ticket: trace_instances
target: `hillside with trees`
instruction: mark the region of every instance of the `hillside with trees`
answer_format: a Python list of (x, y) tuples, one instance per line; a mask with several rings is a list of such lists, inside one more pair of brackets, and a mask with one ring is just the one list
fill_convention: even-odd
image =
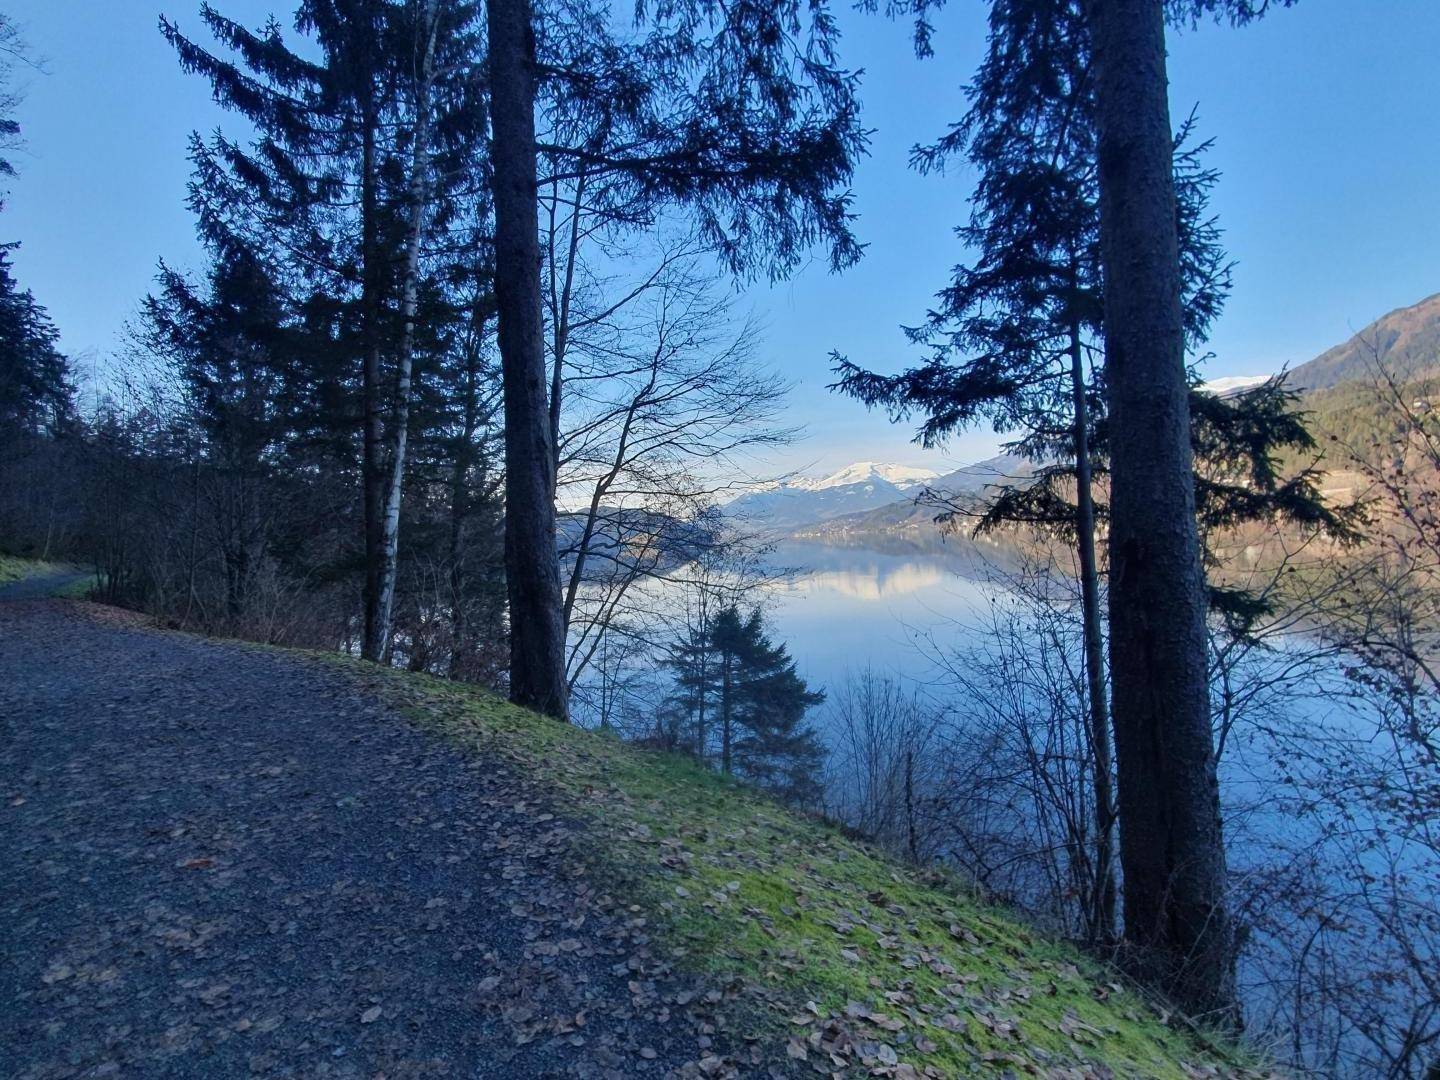
[[(823, 0), (673, 0), (623, 11), (582, 0), (288, 0), (264, 19), (240, 0), (176, 1), (144, 32), (207, 123), (171, 155), (189, 179), (174, 208), (193, 242), (147, 225), (132, 311), (106, 355), (68, 354), (84, 285), (31, 272), (38, 235), (0, 236), (0, 756), (5, 913), (16, 964), (0, 1014), (0, 1074), (31, 1079), (79, 1075), (1149, 1077), (1305, 1075), (1435, 1080), (1440, 1050), (1440, 294), (1397, 310), (1289, 374), (1209, 384), (1202, 373), (1243, 278), (1222, 220), (1216, 127), (1170, 100), (1177, 33), (1285, 33), (1295, 0), (987, 0), (980, 29), (930, 0), (842, 9)], [(855, 29), (902, 33), (905, 64), (942, 64), (956, 96), (913, 103), (934, 130), (897, 165), (952, 199), (920, 223), (946, 259), (923, 289), (887, 282), (908, 317), (887, 354), (838, 317), (805, 330), (826, 377), (806, 384), (739, 291), (854, 270), (870, 251), (867, 102), (910, 93), (910, 66), (867, 74), (854, 61)], [(937, 606), (964, 564), (967, 621), (869, 622), (894, 594), (840, 568), (834, 592), (874, 593), (866, 621), (840, 603), (785, 621), (817, 567), (788, 565), (794, 536), (835, 549), (975, 542), (945, 568), (893, 566), (897, 592)], [(979, 434), (997, 454), (958, 471), (872, 459), (803, 475), (804, 420), (846, 408), (836, 445), (860, 458), (855, 417), (931, 456)], [(50, 73), (13, 17), (0, 13), (0, 184), (26, 184), (25, 89)], [(843, 671), (807, 663), (805, 634), (853, 643)], [(880, 641), (917, 664), (886, 667)], [(118, 6), (95, 24), (135, 28)]]
[(1408, 306), (1398, 308), (1379, 318), (1350, 338), (1291, 371), (1289, 384), (1298, 390), (1307, 391), (1332, 389), (1347, 383), (1368, 382), (1382, 369), (1392, 378), (1404, 382), (1425, 375), (1440, 364), (1440, 293)]

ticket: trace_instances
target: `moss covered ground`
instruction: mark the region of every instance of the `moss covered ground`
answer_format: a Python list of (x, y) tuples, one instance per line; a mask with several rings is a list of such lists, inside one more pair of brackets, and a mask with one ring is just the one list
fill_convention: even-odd
[(1123, 985), (1116, 974), (1063, 943), (1046, 938), (947, 874), (908, 866), (824, 823), (800, 815), (681, 756), (649, 751), (526, 712), (480, 689), (339, 661), (424, 726), (511, 765), (543, 788), (553, 806), (590, 824), (586, 870), (649, 919), (680, 962), (732, 990), (748, 1038), (772, 1042), (799, 1073), (909, 1077), (1014, 1076), (1170, 1078), (1266, 1075), (1253, 1059), (1226, 1042), (1177, 1021)]
[(36, 576), (62, 572), (67, 568), (62, 565), (0, 553), (0, 585)]

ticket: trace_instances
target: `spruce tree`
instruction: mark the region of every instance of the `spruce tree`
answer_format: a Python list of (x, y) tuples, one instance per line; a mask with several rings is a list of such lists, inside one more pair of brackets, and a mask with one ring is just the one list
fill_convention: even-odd
[(740, 731), (733, 748), (736, 773), (794, 803), (812, 803), (821, 792), (820, 768), (825, 755), (816, 730), (805, 722), (808, 711), (824, 702), (825, 693), (811, 690), (798, 673), (784, 643), (771, 641), (758, 608), (743, 623), (739, 640), (739, 698), (736, 713)]
[(237, 241), (269, 254), (292, 297), (311, 296), (313, 314), (329, 321), (341, 363), (326, 362), (315, 378), (333, 388), (313, 398), (324, 413), (311, 418), (316, 428), (330, 428), (337, 447), (358, 434), (364, 565), (362, 653), (381, 660), (389, 648), (387, 597), (393, 595), (403, 480), (419, 340), (437, 339), (415, 326), (416, 301), (445, 270), (451, 245), (439, 241), (455, 221), (457, 203), (475, 187), (482, 161), (483, 83), (475, 77), (481, 51), (477, 7), (471, 3), (444, 4), (443, 11), (403, 0), (302, 0), (295, 9), (293, 37), (274, 20), (254, 32), (205, 4), (200, 15), (221, 48), (208, 50), (163, 17), (160, 28), (186, 69), (206, 77), (218, 102), (245, 117), (257, 134), (245, 144), (220, 135), (191, 139), (196, 171), (191, 200), (203, 239), (215, 246)]
[(142, 343), (169, 364), (181, 387), (184, 430), (176, 434), (191, 444), (197, 472), (203, 460), (222, 496), (214, 498), (214, 540), (224, 564), (226, 607), (232, 618), (245, 613), (253, 576), (268, 548), (266, 498), (274, 496), (267, 483), (279, 470), (290, 441), (290, 414), (296, 391), (289, 359), (302, 351), (293, 312), (262, 261), (245, 247), (232, 243), (215, 250), (203, 288), (161, 262), (157, 293), (146, 298), (142, 307)]
[(675, 691), (668, 705), (691, 721), (698, 757), (708, 759), (711, 734), (718, 743), (718, 767), (723, 774), (740, 776), (793, 802), (809, 802), (819, 794), (824, 750), (814, 729), (805, 722), (808, 711), (824, 701), (824, 692), (812, 691), (799, 675), (785, 645), (772, 641), (758, 607), (743, 615), (735, 604), (725, 604), (673, 649), (670, 665), (675, 674)]
[[(1110, 843), (1113, 827), (1096, 530), (1109, 508), (1095, 498), (1095, 482), (1106, 478), (1112, 424), (1107, 416), (1106, 371), (1095, 370), (1106, 340), (1096, 89), (1089, 23), (1076, 0), (994, 0), (989, 51), (969, 89), (971, 110), (942, 141), (916, 154), (916, 165), (930, 170), (963, 150), (981, 170), (970, 221), (959, 233), (979, 253), (974, 263), (960, 268), (927, 320), (909, 336), (934, 348), (930, 363), (896, 377), (876, 376), (844, 362), (840, 386), (870, 403), (884, 403), (898, 414), (923, 413), (919, 439), (929, 445), (980, 419), (1018, 435), (1009, 448), (1042, 464), (1033, 483), (1000, 487), (976, 528), (1019, 522), (1058, 532), (1075, 544), (1080, 576), (1097, 835), (1090, 914), (1092, 941), (1104, 942), (1115, 919)], [(1313, 470), (1280, 478), (1272, 460), (1281, 449), (1307, 449), (1313, 444), (1293, 412), (1293, 397), (1276, 384), (1229, 402), (1200, 393), (1187, 369), (1187, 397), (1199, 414), (1187, 432), (1203, 468), (1196, 513), (1207, 530), (1261, 518), (1281, 518), (1344, 536), (1347, 522), (1324, 507)], [(1167, 148), (1173, 187), (1182, 348), (1200, 345), (1229, 288), (1229, 267), (1205, 201), (1216, 176), (1202, 164), (1205, 145), (1192, 143), (1193, 116)], [(1261, 612), (1250, 597), (1216, 588), (1207, 597), (1239, 633)], [(1148, 946), (1148, 931), (1127, 919), (1127, 934)]]
[(14, 276), (10, 253), (15, 245), (0, 246), (0, 432), (54, 433), (62, 429), (71, 417), (73, 390), (68, 360), (58, 349), (59, 335), (45, 308), (38, 303), (30, 291), (21, 289)]
[(1147, 973), (1193, 1013), (1228, 1019), (1235, 1013), (1234, 934), (1225, 900), (1226, 878), (1209, 704), (1204, 585), (1193, 475), (1192, 426), (1184, 355), (1183, 264), (1172, 163), (1165, 41), (1166, 18), (1213, 14), (1243, 24), (1265, 13), (1272, 0), (1083, 0), (1095, 61), (1095, 100), (1102, 271), (1105, 282), (1105, 363), (1111, 437), (1110, 591), (1112, 690), (1122, 825), (1126, 934)]
[[(11, 253), (19, 244), (0, 244), (0, 433), (57, 431), (71, 418), (73, 390), (68, 360), (58, 349), (59, 336), (45, 308), (39, 304), (29, 290), (22, 290), (15, 278)], [(27, 46), (11, 15), (0, 13), (0, 183), (17, 174), (8, 154), (23, 145), (19, 123), (15, 116), (22, 94), (11, 84), (14, 67), (29, 63)], [(0, 188), (0, 210), (4, 207), (4, 190)]]
[[(897, 376), (877, 376), (845, 361), (839, 365), (840, 388), (871, 404), (883, 404), (899, 417), (916, 411), (924, 416), (917, 438), (928, 447), (979, 421), (1015, 436), (1006, 448), (1041, 464), (1036, 483), (997, 490), (981, 527), (1016, 520), (1059, 530), (1074, 545), (1079, 568), (1087, 703), (1095, 796), (1095, 849), (1087, 904), (1092, 945), (1108, 941), (1116, 919), (1112, 845), (1114, 822), (1108, 705), (1105, 682), (1094, 481), (1105, 460), (1095, 431), (1104, 414), (1103, 389), (1095, 361), (1103, 335), (1093, 88), (1087, 27), (1075, 0), (995, 0), (991, 7), (989, 49), (968, 90), (969, 110), (942, 140), (916, 152), (914, 163), (925, 172), (942, 168), (952, 156), (964, 153), (980, 172), (969, 221), (956, 232), (978, 256), (957, 269), (923, 324), (908, 331), (910, 339), (933, 350), (928, 363)], [(1187, 263), (1186, 306), (1192, 343), (1201, 341), (1229, 286), (1228, 265), (1205, 206), (1214, 175), (1204, 168), (1188, 122), (1176, 137), (1175, 168), (1183, 198)]]
[(684, 730), (677, 732), (677, 741), (687, 742), (696, 757), (708, 761), (710, 735), (708, 705), (715, 690), (718, 670), (712, 662), (713, 645), (708, 621), (702, 619), (671, 646), (665, 663), (673, 674), (674, 689), (667, 701), (667, 707), (684, 720)]
[(1209, 703), (1205, 592), (1196, 514), (1172, 138), (1165, 71), (1165, 6), (1163, 0), (1084, 0), (1095, 59), (1097, 151), (1111, 477), (1110, 550), (1110, 655), (1125, 891), (1126, 936), (1146, 973), (1193, 1013), (1225, 1018), (1235, 1009), (1234, 935), (1226, 900), (1226, 871)]

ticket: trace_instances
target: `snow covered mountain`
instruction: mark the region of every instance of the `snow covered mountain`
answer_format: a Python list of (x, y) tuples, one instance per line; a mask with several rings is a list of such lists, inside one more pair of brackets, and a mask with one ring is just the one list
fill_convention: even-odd
[(851, 464), (830, 475), (818, 478), (798, 477), (739, 497), (730, 504), (729, 513), (768, 528), (791, 529), (873, 509), (907, 499), (940, 474), (930, 469), (887, 463), (865, 461)]
[(917, 487), (941, 475), (932, 469), (895, 464), (864, 461), (853, 463), (832, 474), (819, 479), (800, 477), (787, 482), (787, 486), (801, 490), (816, 491), (876, 483), (887, 483), (902, 491)]
[(1231, 396), (1264, 384), (1273, 377), (1268, 375), (1255, 375), (1253, 376), (1227, 376), (1214, 379), (1204, 383), (1199, 387), (1203, 391), (1223, 398)]

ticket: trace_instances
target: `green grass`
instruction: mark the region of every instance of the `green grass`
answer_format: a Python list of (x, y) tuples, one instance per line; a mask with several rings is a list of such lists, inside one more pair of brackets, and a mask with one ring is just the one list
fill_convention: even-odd
[[(30, 578), (54, 575), (67, 575), (81, 572), (80, 568), (71, 564), (32, 559), (0, 553), (0, 585)], [(100, 582), (94, 575), (70, 581), (50, 590), (49, 596), (72, 599), (86, 599), (96, 592)]]
[(86, 577), (68, 583), (53, 590), (50, 595), (57, 598), (74, 599), (90, 599), (102, 585), (100, 579), (96, 577)]
[(648, 752), (529, 713), (475, 688), (341, 661), (422, 724), (448, 738), (501, 757), (544, 786), (553, 804), (591, 824), (586, 869), (651, 920), (679, 962), (737, 990), (747, 1034), (786, 1046), (790, 1057), (859, 1075), (927, 1076), (1016, 1075), (1170, 1078), (1259, 1075), (1252, 1060), (1218, 1040), (1174, 1023), (1119, 983), (1115, 974), (1031, 930), (947, 876), (908, 867), (834, 829), (793, 812), (680, 756)]
[(0, 553), (0, 585), (6, 584), (31, 577), (62, 572), (68, 569), (65, 565), (56, 563), (24, 558)]

